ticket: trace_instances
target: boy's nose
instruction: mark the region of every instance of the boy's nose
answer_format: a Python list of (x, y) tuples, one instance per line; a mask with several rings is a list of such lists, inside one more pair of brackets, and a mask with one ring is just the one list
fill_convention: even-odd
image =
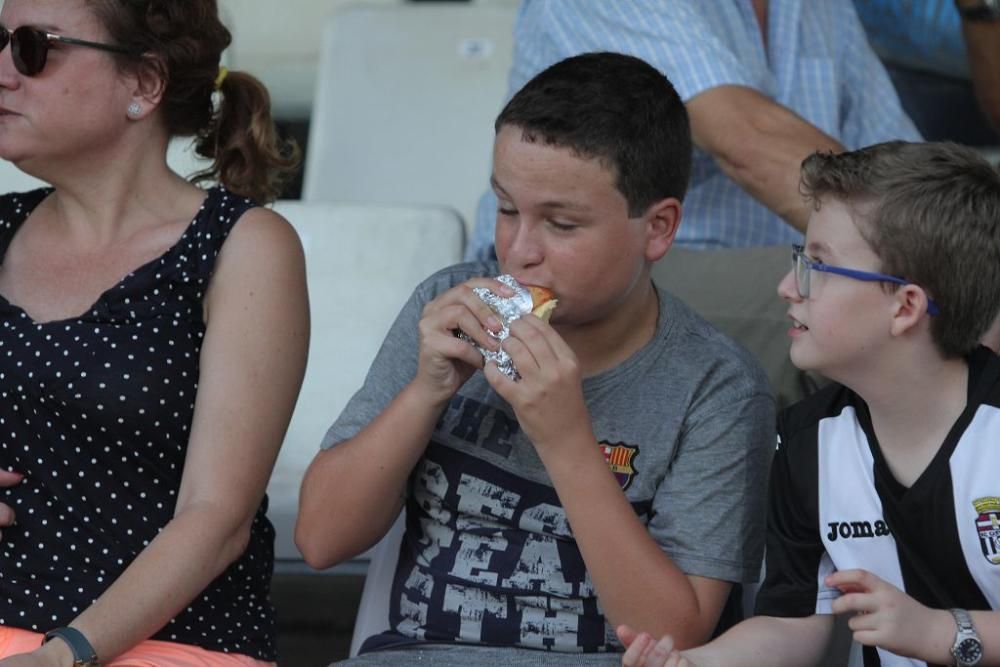
[(531, 224), (522, 224), (518, 228), (509, 246), (506, 259), (509, 264), (522, 267), (534, 265), (540, 263), (545, 254), (538, 236), (538, 232)]
[(793, 270), (789, 270), (777, 285), (777, 293), (783, 300), (796, 302), (801, 300), (798, 290)]

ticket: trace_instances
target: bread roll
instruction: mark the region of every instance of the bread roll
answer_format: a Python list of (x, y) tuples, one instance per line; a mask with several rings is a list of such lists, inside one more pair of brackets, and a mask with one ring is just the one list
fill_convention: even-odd
[(527, 286), (532, 298), (532, 313), (544, 321), (548, 322), (558, 302), (553, 292), (549, 288), (537, 286)]

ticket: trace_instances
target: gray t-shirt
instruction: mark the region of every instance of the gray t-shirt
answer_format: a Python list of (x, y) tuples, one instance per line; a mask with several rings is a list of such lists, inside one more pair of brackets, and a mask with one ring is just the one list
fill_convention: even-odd
[[(557, 495), (539, 457), (519, 427), (511, 406), (492, 390), (480, 371), (467, 381), (440, 416), (425, 452), (410, 476), (406, 527), (390, 603), (390, 623), (396, 633), (413, 639), (527, 647), (563, 651), (607, 651), (621, 648), (608, 624)], [(660, 315), (653, 339), (619, 366), (583, 380), (583, 390), (597, 440), (623, 491), (653, 538), (685, 573), (736, 582), (756, 581), (762, 556), (767, 472), (774, 441), (774, 406), (764, 373), (746, 351), (725, 337), (673, 296), (660, 289)], [(468, 263), (441, 270), (419, 286), (394, 323), (362, 387), (324, 437), (325, 448), (355, 436), (383, 410), (417, 372), (418, 324), (425, 303), (470, 277), (498, 275), (496, 263)]]

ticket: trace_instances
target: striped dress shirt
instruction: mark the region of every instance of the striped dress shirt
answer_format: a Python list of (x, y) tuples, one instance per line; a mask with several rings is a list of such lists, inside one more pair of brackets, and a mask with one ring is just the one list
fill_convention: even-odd
[[(723, 85), (749, 86), (790, 109), (850, 149), (890, 139), (920, 140), (918, 132), (903, 111), (885, 70), (870, 46), (850, 0), (771, 0), (768, 11), (766, 47), (750, 0), (523, 0), (515, 25), (515, 44), (508, 97), (544, 68), (570, 56), (591, 51), (617, 51), (640, 57), (663, 71), (685, 102), (706, 90)], [(801, 235), (724, 174), (709, 154), (696, 148), (691, 181), (676, 242), (680, 246), (697, 249), (787, 244), (801, 241)], [(492, 255), (497, 200), (489, 191), (480, 202), (475, 231), (466, 254), (470, 259)]]

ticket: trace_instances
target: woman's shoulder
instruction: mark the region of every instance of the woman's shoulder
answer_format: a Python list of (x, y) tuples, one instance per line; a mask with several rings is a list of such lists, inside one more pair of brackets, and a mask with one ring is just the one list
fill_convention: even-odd
[[(253, 254), (266, 256), (273, 245), (277, 251), (298, 244), (298, 236), (285, 218), (271, 210), (262, 206), (252, 199), (232, 192), (221, 185), (217, 185), (203, 192), (201, 204), (186, 236), (184, 249), (187, 254), (205, 258), (239, 254), (233, 247), (260, 245)], [(215, 264), (213, 259), (208, 264)]]
[[(250, 200), (244, 200), (239, 207), (239, 217), (233, 220), (234, 227), (230, 235), (238, 240), (240, 244), (260, 245), (280, 251), (297, 248), (301, 249), (301, 244), (298, 233), (289, 220), (275, 210), (260, 205)], [(237, 209), (233, 207), (232, 212), (236, 213)]]
[(228, 268), (241, 266), (255, 273), (270, 273), (281, 274), (290, 270), (302, 271), (305, 263), (303, 247), (298, 234), (290, 222), (274, 210), (254, 204), (243, 211), (233, 225), (219, 255), (219, 272), (229, 273)]

